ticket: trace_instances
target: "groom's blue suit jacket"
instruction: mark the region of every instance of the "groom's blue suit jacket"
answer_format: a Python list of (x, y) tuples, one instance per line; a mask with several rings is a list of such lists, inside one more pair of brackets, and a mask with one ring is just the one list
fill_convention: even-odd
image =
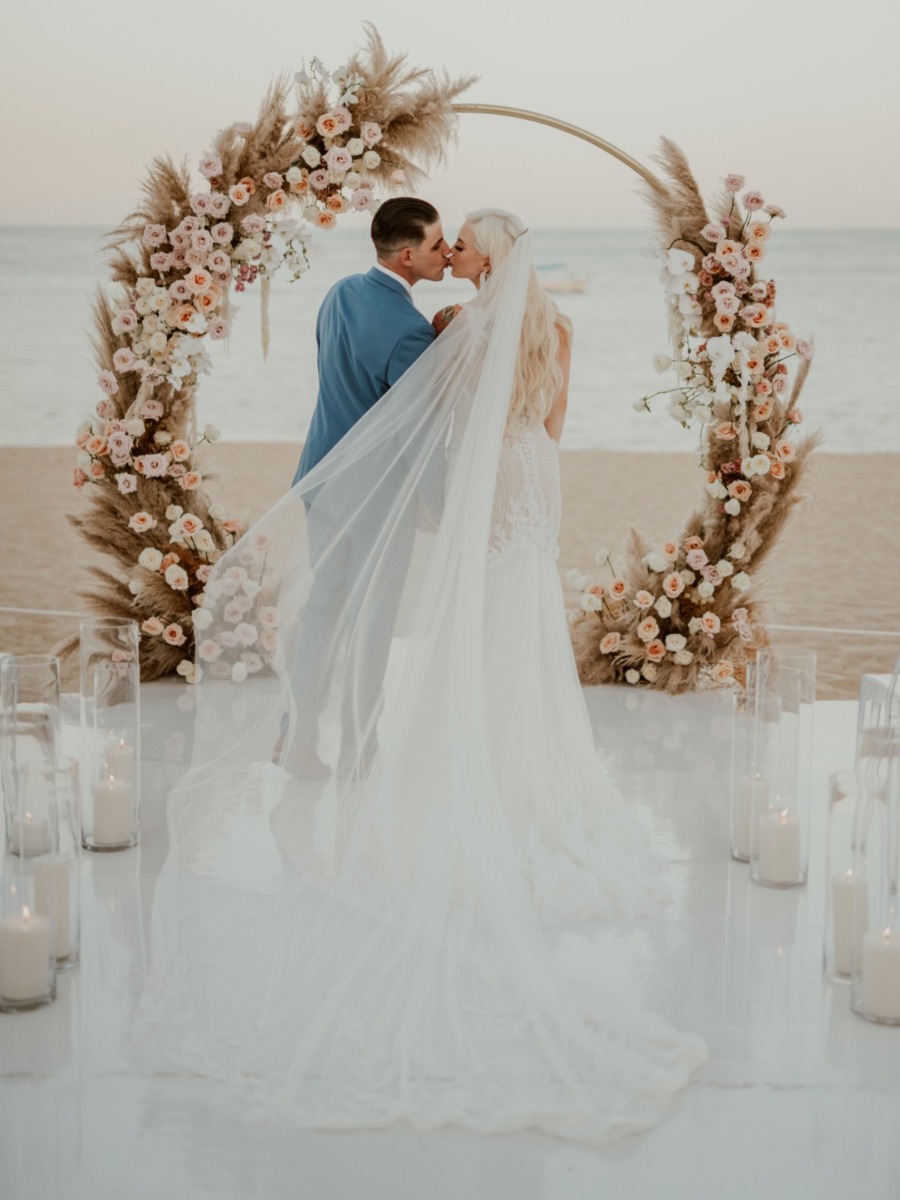
[(416, 309), (402, 282), (373, 267), (367, 274), (347, 277), (333, 286), (322, 303), (317, 322), (319, 388), (315, 409), (294, 482), (310, 471), (405, 372), (435, 338), (434, 329), (424, 316)]

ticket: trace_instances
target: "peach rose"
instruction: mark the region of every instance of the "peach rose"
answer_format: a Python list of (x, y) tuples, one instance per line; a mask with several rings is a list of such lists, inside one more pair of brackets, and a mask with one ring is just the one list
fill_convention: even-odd
[(606, 588), (601, 584), (594, 584), (585, 589), (588, 593), (593, 595), (600, 599), (602, 599), (606, 594)]
[(771, 355), (778, 354), (781, 349), (781, 344), (780, 337), (776, 334), (770, 334), (765, 341), (765, 346), (767, 354)]
[(157, 617), (151, 617), (144, 621), (141, 626), (143, 632), (151, 636), (158, 636), (162, 634), (165, 627), (162, 621)]
[(756, 395), (765, 396), (771, 395), (773, 390), (772, 384), (767, 378), (761, 378), (756, 382), (755, 387)]
[(198, 488), (202, 481), (202, 475), (194, 471), (188, 471), (180, 480), (180, 486), (185, 490), (194, 490)]
[(81, 490), (88, 478), (83, 469), (75, 467), (73, 473), (73, 478), (72, 482), (74, 487)]
[(331, 229), (335, 227), (336, 223), (336, 217), (334, 213), (328, 210), (317, 212), (314, 220), (314, 224), (323, 229)]
[(724, 659), (716, 663), (711, 673), (713, 680), (718, 683), (724, 683), (734, 678), (734, 665), (730, 660)]
[(737, 430), (733, 424), (729, 422), (725, 422), (718, 425), (716, 429), (716, 436), (721, 440), (727, 441), (737, 438)]
[(734, 315), (721, 311), (717, 311), (713, 318), (713, 322), (715, 326), (720, 332), (725, 333), (730, 332), (734, 325)]
[(666, 654), (666, 648), (663, 642), (658, 639), (654, 639), (647, 645), (646, 650), (647, 658), (652, 662), (659, 662)]
[(242, 206), (249, 202), (250, 194), (246, 187), (240, 183), (231, 186), (228, 194), (233, 204), (238, 207)]
[(736, 480), (728, 486), (728, 493), (732, 498), (744, 503), (749, 499), (752, 493), (751, 485), (745, 480)]
[(257, 189), (256, 184), (252, 177), (242, 177), (238, 182), (240, 186), (244, 187), (250, 196), (254, 195)]
[(303, 120), (295, 125), (295, 135), (305, 141), (312, 137), (315, 132), (315, 129)]
[[(693, 535), (684, 539), (683, 547), (686, 552), (703, 548), (703, 541), (699, 536)], [(714, 482), (717, 477), (715, 473), (709, 473), (708, 482)]]
[(316, 125), (316, 129), (320, 136), (328, 138), (333, 137), (338, 133), (340, 128), (338, 122), (332, 113), (326, 113), (319, 117)]
[(770, 469), (771, 476), (776, 479), (781, 479), (785, 477), (786, 473), (786, 468), (784, 463), (778, 460), (772, 462)]
[(750, 262), (759, 262), (763, 260), (765, 256), (765, 249), (762, 244), (755, 242), (750, 242), (744, 248), (744, 257)]
[(653, 640), (659, 632), (659, 627), (657, 622), (652, 616), (648, 616), (638, 625), (637, 630), (638, 637), (645, 642), (649, 642)]
[(753, 412), (753, 417), (755, 421), (760, 422), (765, 421), (769, 416), (772, 410), (772, 404), (770, 400), (765, 400), (754, 405)]
[(712, 636), (716, 634), (720, 631), (721, 625), (720, 618), (714, 613), (708, 611), (700, 617), (700, 627), (702, 631)]
[(662, 584), (663, 591), (669, 599), (674, 599), (681, 595), (684, 590), (685, 585), (681, 575), (677, 572), (672, 572), (663, 579)]
[(198, 647), (198, 656), (208, 662), (213, 662), (221, 656), (222, 648), (214, 639), (205, 639)]
[(169, 451), (173, 460), (177, 462), (182, 462), (189, 458), (191, 453), (191, 448), (189, 443), (183, 439), (176, 439), (170, 444)]
[(787, 417), (788, 421), (795, 425), (800, 425), (803, 421), (803, 414), (801, 409), (794, 407), (788, 412)]
[(185, 643), (186, 637), (180, 624), (176, 623), (172, 623), (163, 629), (162, 634), (163, 639), (169, 644), (173, 646), (180, 646)]
[(634, 598), (634, 602), (637, 607), (641, 609), (647, 609), (653, 606), (654, 600), (653, 594), (644, 589), (636, 591)]
[(286, 202), (287, 197), (283, 189), (279, 189), (270, 193), (266, 200), (266, 206), (271, 210), (275, 210), (283, 208)]
[(765, 222), (755, 222), (749, 226), (748, 234), (749, 239), (754, 242), (764, 242), (768, 240), (771, 233), (770, 224)]
[(796, 457), (796, 448), (793, 443), (783, 438), (775, 444), (775, 452), (778, 459), (785, 463), (793, 462)]
[(174, 590), (182, 591), (187, 589), (189, 585), (189, 580), (186, 570), (176, 563), (172, 563), (164, 570), (164, 576), (167, 584)]
[(309, 185), (308, 178), (305, 176), (297, 180), (293, 181), (289, 184), (290, 189), (294, 194), (301, 195), (308, 193), (309, 189)]
[(610, 595), (618, 599), (625, 597), (630, 592), (630, 585), (626, 580), (617, 577), (612, 580), (609, 587), (609, 591)]
[(136, 532), (145, 532), (154, 528), (158, 521), (149, 513), (145, 511), (134, 513), (129, 521), (129, 527)]
[(180, 525), (183, 532), (190, 536), (192, 536), (200, 531), (203, 527), (203, 523), (198, 517), (191, 513), (186, 513), (180, 519)]
[(613, 653), (619, 649), (621, 642), (621, 633), (613, 631), (606, 634), (601, 640), (599, 647), (601, 654), (609, 654)]
[[(105, 477), (106, 473), (105, 469), (102, 463), (94, 461), (91, 465), (89, 469), (90, 478), (97, 480)], [(122, 489), (120, 484), (120, 486), (120, 492)]]
[(221, 295), (221, 290), (214, 285), (204, 292), (200, 293), (195, 297), (194, 303), (196, 310), (204, 314), (213, 311), (218, 304)]

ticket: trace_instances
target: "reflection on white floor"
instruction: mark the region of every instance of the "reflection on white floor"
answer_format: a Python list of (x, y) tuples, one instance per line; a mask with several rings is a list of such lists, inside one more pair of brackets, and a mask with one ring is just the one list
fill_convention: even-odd
[[(595, 1200), (603, 1198), (770, 1200), (866, 1196), (866, 1200), (896, 1200), (900, 1193), (900, 1029), (879, 1028), (850, 1015), (848, 989), (823, 983), (821, 972), (826, 776), (852, 764), (856, 704), (836, 701), (816, 705), (815, 807), (809, 887), (785, 892), (750, 886), (746, 867), (728, 859), (729, 715), (721, 696), (665, 697), (610, 687), (586, 690), (600, 751), (620, 786), (652, 829), (653, 846), (676, 897), (664, 918), (634, 931), (649, 1004), (679, 1027), (699, 1031), (710, 1044), (712, 1059), (661, 1127), (597, 1152), (534, 1135), (489, 1139), (452, 1131), (420, 1136), (399, 1129), (373, 1134), (312, 1135), (236, 1124), (217, 1110), (218, 1088), (200, 1078), (143, 1078), (130, 1071), (121, 1042), (145, 970), (154, 882), (166, 850), (165, 795), (191, 753), (190, 689), (170, 680), (145, 688), (142, 836), (138, 850), (86, 857), (83, 866), (83, 962), (77, 970), (61, 976), (57, 1003), (33, 1013), (0, 1014), (0, 1197), (4, 1200), (130, 1200), (211, 1198), (329, 1200)], [(78, 728), (68, 727), (69, 749), (77, 748)], [(558, 953), (572, 958), (565, 937)]]

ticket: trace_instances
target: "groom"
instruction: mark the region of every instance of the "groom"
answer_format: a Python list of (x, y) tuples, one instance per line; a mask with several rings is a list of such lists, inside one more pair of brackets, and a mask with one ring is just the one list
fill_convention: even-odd
[[(371, 231), (377, 262), (366, 274), (344, 278), (331, 288), (318, 312), (317, 331), (319, 388), (315, 409), (294, 482), (304, 478), (397, 381), (435, 339), (434, 328), (412, 303), (412, 287), (420, 280), (440, 281), (449, 262), (449, 245), (445, 242), (438, 211), (424, 200), (403, 197), (385, 201), (372, 219)], [(349, 590), (361, 577), (371, 547), (368, 540), (334, 542), (335, 527), (314, 507), (309, 511), (308, 530), (311, 562), (315, 573), (298, 633), (293, 692), (297, 710), (297, 728), (287, 769), (304, 778), (324, 778), (330, 771), (318, 755), (319, 719), (328, 700), (329, 668), (339, 634), (337, 624)], [(374, 746), (357, 744), (373, 731), (359, 731), (359, 715), (378, 712), (394, 622), (411, 551), (411, 537), (408, 547), (398, 541), (394, 552), (405, 557), (390, 574), (397, 582), (396, 594), (380, 595), (380, 620), (367, 619), (366, 627), (380, 630), (359, 649), (365, 661), (365, 680), (356, 689), (357, 712), (343, 711), (339, 775), (355, 769), (374, 752)]]

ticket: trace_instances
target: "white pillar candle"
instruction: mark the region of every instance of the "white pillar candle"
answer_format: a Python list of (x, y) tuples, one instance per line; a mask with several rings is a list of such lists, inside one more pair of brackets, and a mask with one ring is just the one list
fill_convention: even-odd
[(21, 1003), (41, 999), (46, 993), (49, 985), (52, 928), (50, 919), (44, 915), (32, 915), (26, 905), (20, 913), (5, 917), (0, 923), (0, 996), (3, 1000)]
[(16, 815), (11, 819), (10, 839), (12, 852), (17, 855), (33, 856), (47, 853), (50, 848), (49, 823), (47, 819), (33, 816), (30, 812), (25, 812), (23, 816)]
[(887, 929), (879, 933), (866, 933), (862, 939), (861, 990), (860, 1000), (863, 1010), (870, 1016), (886, 1020), (900, 1020), (900, 937)]
[(98, 846), (112, 846), (125, 844), (131, 840), (133, 832), (134, 814), (133, 786), (131, 782), (110, 777), (98, 781), (93, 788), (93, 841)]
[(36, 911), (42, 915), (55, 918), (55, 952), (57, 959), (65, 959), (71, 953), (70, 926), (70, 897), (71, 875), (70, 860), (63, 855), (53, 855), (34, 865)]
[(840, 975), (849, 976), (852, 968), (854, 952), (858, 953), (861, 940), (868, 926), (868, 890), (865, 880), (856, 875), (852, 870), (834, 875), (831, 881), (832, 927), (835, 971)]
[(800, 874), (800, 827), (797, 818), (786, 810), (770, 810), (760, 813), (757, 824), (758, 874), (765, 882), (785, 884), (798, 882)]
[(133, 780), (135, 768), (135, 749), (126, 742), (124, 738), (114, 739), (108, 744), (106, 755), (106, 763), (108, 774), (120, 780)]
[(768, 785), (761, 776), (748, 776), (741, 781), (738, 800), (738, 811), (735, 832), (735, 851), (742, 858), (748, 859), (751, 851), (751, 841), (752, 821), (766, 807), (768, 800)]

